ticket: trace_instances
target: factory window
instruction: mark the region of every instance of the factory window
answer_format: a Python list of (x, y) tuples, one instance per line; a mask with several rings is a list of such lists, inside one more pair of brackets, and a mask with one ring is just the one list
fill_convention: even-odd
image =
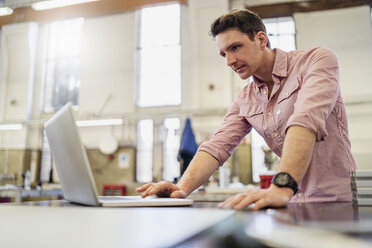
[(271, 48), (279, 48), (287, 52), (296, 49), (295, 42), (295, 26), (294, 21), (292, 17), (282, 17), (280, 18), (276, 18), (264, 19), (263, 21), (266, 27), (268, 36), (271, 43)]
[[(141, 183), (149, 182), (153, 180), (154, 160), (162, 162), (162, 172), (161, 179), (171, 181), (180, 176), (180, 164), (177, 159), (180, 142), (180, 118), (166, 118), (157, 124), (151, 119), (140, 120), (137, 125), (137, 181)], [(161, 144), (162, 153), (154, 153), (154, 143)]]
[(78, 105), (78, 98), (80, 83), (81, 46), (82, 36), (82, 32), (84, 20), (83, 18), (77, 18), (68, 20), (53, 22), (48, 25), (48, 36), (45, 67), (44, 86), (44, 99), (43, 108), (44, 112), (51, 112), (59, 110), (63, 105), (69, 101), (74, 105)]
[(154, 133), (153, 131), (154, 127), (153, 120), (149, 119), (141, 120), (137, 123), (137, 156), (136, 160), (137, 164), (136, 169), (137, 176), (136, 174), (137, 181), (141, 183), (148, 182), (152, 182), (153, 172), (152, 174), (153, 166), (153, 141)]
[(180, 143), (180, 118), (168, 118), (164, 120), (162, 128), (163, 130), (162, 134), (163, 152), (163, 180), (173, 181), (180, 176), (180, 164), (177, 159)]
[[(296, 49), (295, 35), (295, 25), (294, 21), (292, 17), (283, 17), (281, 18), (263, 19), (269, 39), (271, 43), (271, 48), (278, 48), (285, 51), (290, 51)], [(275, 154), (271, 152), (263, 138), (252, 128), (251, 134), (252, 142), (252, 162), (253, 182), (259, 182), (259, 174), (267, 172), (270, 162), (274, 167), (279, 161)], [(266, 152), (266, 158), (264, 157)]]
[(53, 181), (52, 176), (51, 177), (52, 173), (53, 162), (51, 153), (49, 145), (45, 131), (43, 131), (42, 144), (41, 164), (40, 175), (40, 182), (43, 183), (48, 183)]
[(138, 11), (138, 27), (139, 33), (137, 48), (137, 77), (136, 81), (137, 107), (143, 107), (162, 106), (177, 105), (181, 105), (181, 55), (180, 32), (180, 4), (169, 4), (153, 7), (144, 8)]

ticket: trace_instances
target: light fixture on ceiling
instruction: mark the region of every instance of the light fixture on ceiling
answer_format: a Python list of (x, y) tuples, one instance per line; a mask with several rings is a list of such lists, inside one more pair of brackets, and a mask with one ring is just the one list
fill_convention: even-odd
[(8, 7), (0, 7), (0, 16), (4, 16), (11, 15), (13, 13), (13, 9)]
[(98, 120), (86, 120), (76, 121), (77, 126), (81, 127), (98, 126), (107, 126), (122, 125), (123, 121), (122, 119), (102, 119)]
[(73, 5), (85, 3), (90, 2), (97, 1), (99, 0), (44, 0), (46, 1), (42, 1), (36, 2), (31, 4), (32, 9), (37, 11), (50, 9), (55, 8), (63, 7)]
[(22, 129), (23, 125), (22, 127), (22, 124), (0, 124), (0, 131), (16, 130), (18, 130)]

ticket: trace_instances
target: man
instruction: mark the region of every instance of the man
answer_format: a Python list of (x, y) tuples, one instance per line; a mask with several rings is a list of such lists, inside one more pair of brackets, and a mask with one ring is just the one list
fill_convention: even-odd
[(339, 70), (336, 56), (325, 47), (287, 53), (279, 49), (271, 50), (263, 21), (256, 14), (246, 10), (233, 10), (217, 19), (211, 26), (211, 34), (215, 39), (220, 55), (226, 59), (227, 64), (244, 80), (253, 75), (253, 82), (248, 84), (238, 95), (230, 107), (220, 128), (208, 141), (202, 144), (187, 170), (177, 185), (166, 182), (144, 184), (136, 190), (144, 197), (152, 194), (171, 197), (185, 197), (206, 181), (216, 169), (226, 161), (236, 147), (253, 126), (263, 137), (268, 145), (281, 159), (277, 173), (270, 187), (265, 190), (250, 190), (232, 197), (219, 205), (223, 208), (243, 209), (247, 207), (256, 210), (266, 207), (282, 207), (289, 203), (304, 202), (346, 202), (352, 200), (350, 185), (349, 171), (355, 170), (356, 166), (351, 151), (345, 109), (339, 86)]

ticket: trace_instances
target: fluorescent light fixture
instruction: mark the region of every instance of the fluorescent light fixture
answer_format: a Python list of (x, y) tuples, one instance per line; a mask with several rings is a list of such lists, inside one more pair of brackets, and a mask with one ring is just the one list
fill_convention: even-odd
[(11, 15), (13, 13), (13, 9), (8, 7), (0, 7), (0, 16), (4, 16)]
[(107, 126), (122, 125), (123, 121), (122, 119), (103, 119), (99, 120), (88, 120), (76, 121), (77, 126), (81, 127), (98, 126)]
[(62, 7), (79, 4), (96, 1), (99, 1), (97, 0), (45, 0), (47, 1), (43, 1), (32, 3), (31, 5), (32, 9), (37, 11), (41, 10), (45, 10), (49, 9)]
[(18, 130), (22, 129), (23, 125), (22, 127), (22, 124), (0, 124), (0, 131), (14, 130)]

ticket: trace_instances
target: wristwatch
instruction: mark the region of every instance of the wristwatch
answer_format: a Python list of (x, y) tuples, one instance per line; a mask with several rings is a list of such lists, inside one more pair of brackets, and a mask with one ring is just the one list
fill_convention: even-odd
[(291, 175), (285, 172), (281, 172), (277, 174), (276, 174), (272, 180), (272, 183), (278, 186), (279, 187), (286, 187), (291, 188), (294, 192), (295, 195), (298, 190), (298, 185)]

